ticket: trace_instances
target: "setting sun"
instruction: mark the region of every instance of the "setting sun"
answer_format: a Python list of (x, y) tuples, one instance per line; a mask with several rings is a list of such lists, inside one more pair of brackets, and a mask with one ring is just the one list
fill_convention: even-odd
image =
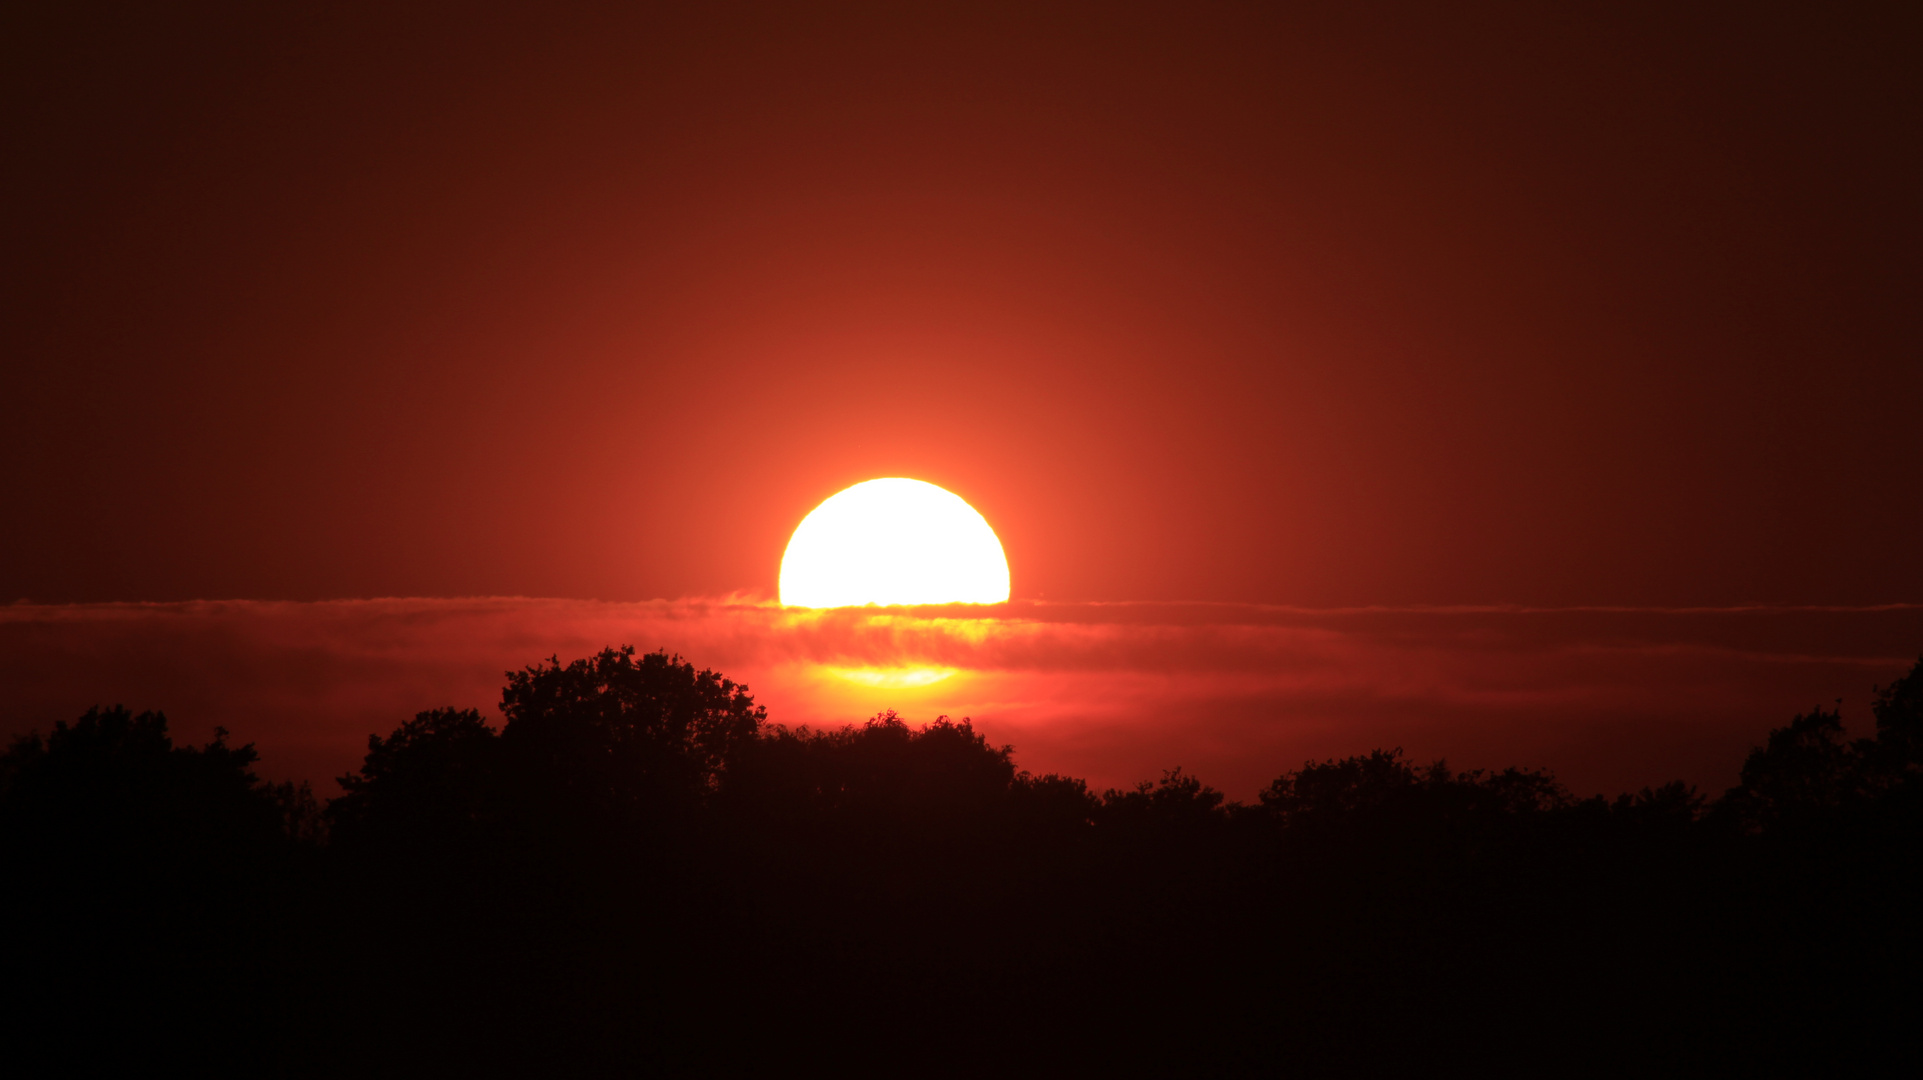
[(1001, 603), (1010, 597), (1009, 569), (1001, 544), (984, 518), (961, 498), (933, 484), (906, 478), (883, 478), (857, 484), (823, 501), (796, 529), (783, 556), (779, 583), (780, 601), (787, 606), (814, 607), (956, 603)]

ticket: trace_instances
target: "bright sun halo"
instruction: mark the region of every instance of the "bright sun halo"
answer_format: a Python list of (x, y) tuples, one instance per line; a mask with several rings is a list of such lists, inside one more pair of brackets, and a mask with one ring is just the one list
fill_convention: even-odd
[(782, 605), (816, 607), (1006, 602), (1010, 596), (1009, 569), (1001, 544), (985, 519), (961, 498), (933, 484), (906, 478), (882, 478), (854, 485), (825, 500), (802, 521), (791, 538), (781, 564), (779, 591)]

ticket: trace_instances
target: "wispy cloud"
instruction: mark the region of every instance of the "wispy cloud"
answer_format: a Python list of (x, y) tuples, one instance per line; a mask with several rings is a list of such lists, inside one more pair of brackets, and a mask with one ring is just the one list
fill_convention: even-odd
[[(1679, 776), (1715, 787), (1730, 781), (1746, 748), (1795, 711), (1844, 696), (1847, 716), (1860, 716), (1871, 686), (1898, 676), (1923, 648), (1923, 605), (1634, 609), (1505, 607), (1308, 609), (1232, 604), (1046, 604), (796, 612), (744, 597), (627, 603), (522, 598), (382, 599), (305, 603), (239, 601), (0, 607), (0, 664), (8, 733), (44, 726), (97, 702), (166, 709), (184, 734), (200, 739), (218, 724), (261, 746), (269, 773), (326, 779), (354, 766), (370, 732), (385, 731), (417, 710), (445, 704), (493, 707), (505, 672), (549, 655), (578, 657), (610, 643), (666, 648), (750, 684), (777, 723), (843, 724), (892, 706), (914, 719), (969, 715), (995, 740), (1016, 744), (1022, 765), (1120, 785), (1179, 763), (1241, 796), (1302, 760), (1393, 746), (1470, 765), (1548, 765), (1580, 790), (1614, 790)], [(953, 671), (939, 680), (843, 677), (836, 672), (906, 669)]]

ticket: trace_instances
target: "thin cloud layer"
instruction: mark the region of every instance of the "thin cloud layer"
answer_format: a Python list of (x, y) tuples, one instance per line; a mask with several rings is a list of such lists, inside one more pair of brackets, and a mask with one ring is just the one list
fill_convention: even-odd
[[(630, 603), (514, 598), (8, 606), (0, 609), (0, 669), (10, 690), (0, 725), (9, 736), (71, 717), (96, 703), (166, 710), (183, 737), (202, 740), (218, 725), (259, 746), (268, 775), (328, 781), (358, 764), (367, 736), (440, 704), (494, 709), (505, 672), (554, 654), (569, 660), (613, 643), (667, 649), (748, 684), (778, 724), (840, 725), (894, 707), (913, 720), (969, 715), (992, 740), (1014, 744), (1024, 768), (1081, 775), (1098, 786), (1129, 784), (1178, 764), (1242, 798), (1302, 761), (1390, 746), (1464, 766), (1548, 766), (1578, 791), (1615, 791), (1680, 777), (1713, 789), (1730, 783), (1746, 749), (1795, 712), (1843, 698), (1846, 720), (1862, 723), (1871, 687), (1900, 675), (1923, 647), (1923, 604), (1866, 608), (1586, 609), (1461, 608), (1312, 610), (1229, 604), (1043, 604), (810, 612), (734, 597)], [(840, 674), (903, 669), (953, 673), (923, 686)]]

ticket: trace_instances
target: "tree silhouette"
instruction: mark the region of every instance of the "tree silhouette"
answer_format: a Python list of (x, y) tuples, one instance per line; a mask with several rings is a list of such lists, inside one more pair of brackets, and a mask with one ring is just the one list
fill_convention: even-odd
[(1872, 704), (1876, 732), (1870, 738), (1847, 740), (1839, 711), (1818, 708), (1793, 718), (1789, 725), (1771, 731), (1764, 745), (1753, 750), (1743, 765), (1740, 783), (1727, 793), (1716, 808), (1716, 815), (1752, 831), (1824, 828), (1840, 817), (1871, 814), (1891, 823), (1923, 813), (1923, 788), (1917, 781), (1923, 774), (1923, 659), (1889, 687), (1878, 688)]
[(20, 738), (0, 758), (0, 821), (5, 821), (7, 840), (83, 875), (139, 864), (164, 871), (184, 860), (231, 861), (272, 846), (301, 822), (304, 791), (290, 785), (277, 788), (262, 783), (251, 770), (259, 758), (252, 746), (230, 747), (223, 729), (204, 747), (175, 747), (164, 714), (115, 708), (90, 710), (73, 723), (58, 722), (44, 739), (37, 733)]
[(330, 802), (327, 812), (334, 836), (345, 844), (396, 843), (411, 846), (434, 844), (466, 844), (481, 841), (498, 816), (501, 778), (501, 744), (497, 732), (483, 721), (478, 711), (444, 708), (420, 713), (389, 736), (370, 735), (364, 763), (357, 772), (338, 778), (344, 794)]
[(1859, 753), (1874, 772), (1873, 782), (1880, 788), (1914, 788), (1923, 774), (1923, 658), (1909, 672), (1889, 686), (1878, 688), (1872, 707), (1875, 723), (1874, 741), (1858, 745)]
[(1423, 768), (1414, 767), (1397, 749), (1316, 764), (1282, 775), (1259, 795), (1260, 806), (1280, 824), (1288, 826), (1407, 813), (1470, 815), (1517, 815), (1543, 813), (1568, 807), (1573, 800), (1552, 777), (1541, 771), (1510, 768), (1495, 772), (1452, 772), (1441, 760)]
[(1688, 826), (1701, 818), (1706, 808), (1706, 798), (1693, 786), (1680, 781), (1673, 781), (1652, 788), (1647, 786), (1635, 793), (1623, 793), (1610, 805), (1615, 816), (1662, 828), (1674, 829)]
[(1174, 838), (1186, 838), (1224, 825), (1228, 820), (1224, 795), (1177, 767), (1166, 771), (1158, 781), (1142, 781), (1132, 789), (1108, 789), (1102, 796), (1096, 818), (1099, 824), (1110, 829), (1128, 830)]
[(911, 725), (893, 712), (832, 730), (770, 726), (745, 687), (668, 654), (623, 648), (509, 673), (498, 732), (475, 709), (432, 709), (377, 737), (320, 820), (309, 792), (258, 781), (252, 746), (174, 746), (161, 715), (99, 709), (0, 753), (0, 858), (11, 886), (0, 898), (22, 944), (8, 957), (80, 1042), (110, 1013), (178, 1026), (187, 1002), (210, 1003), (299, 1070), (329, 1075), (382, 1062), (440, 1071), (525, 1071), (562, 1062), (573, 1071), (750, 1071), (813, 1057), (855, 1068), (975, 1072), (1076, 1047), (1072, 1064), (1205, 1071), (1369, 1072), (1432, 1064), (1443, 1043), (1506, 1047), (1518, 1061), (1610, 1070), (1710, 1062), (1756, 1068), (1846, 1067), (1907, 1021), (1922, 944), (1910, 927), (1923, 894), (1922, 663), (1874, 698), (1875, 735), (1850, 742), (1833, 710), (1796, 716), (1747, 757), (1739, 784), (1713, 805), (1683, 782), (1579, 800), (1541, 769), (1459, 770), (1385, 750), (1302, 765), (1240, 805), (1182, 769), (1095, 796), (1081, 779), (1029, 775), (966, 718)]
[(509, 674), (501, 705), (508, 720), (500, 739), (523, 795), (560, 807), (630, 818), (703, 801), (716, 788), (732, 763), (755, 739), (765, 721), (765, 709), (755, 705), (747, 687), (659, 651), (637, 657), (631, 645), (563, 665), (558, 658)]
[(272, 1035), (268, 1020), (274, 989), (286, 967), (278, 914), (284, 910), (302, 844), (318, 840), (313, 798), (304, 785), (265, 785), (252, 771), (258, 757), (251, 745), (233, 747), (222, 730), (205, 746), (175, 746), (164, 715), (116, 706), (17, 740), (0, 758), (0, 915), (12, 932), (7, 952), (8, 1020), (34, 1041), (13, 1043), (15, 1055), (34, 1045), (62, 1047), (62, 1069), (110, 1068), (120, 1064), (162, 1065), (184, 1052), (175, 1034), (197, 1016), (218, 1015), (234, 1029), (228, 1048), (244, 1055)]
[(1752, 751), (1742, 767), (1740, 784), (1725, 796), (1722, 810), (1754, 830), (1808, 823), (1850, 809), (1868, 795), (1859, 748), (1846, 740), (1839, 712), (1819, 709), (1794, 717), (1788, 726), (1771, 731), (1765, 745)]
[(994, 814), (1018, 778), (1010, 747), (993, 747), (965, 719), (957, 723), (943, 716), (919, 729), (911, 728), (891, 710), (860, 725), (833, 731), (773, 728), (761, 739), (731, 787), (731, 794), (744, 800), (772, 797), (782, 799), (781, 813), (804, 813), (818, 817), (879, 817), (895, 822), (925, 822)]

